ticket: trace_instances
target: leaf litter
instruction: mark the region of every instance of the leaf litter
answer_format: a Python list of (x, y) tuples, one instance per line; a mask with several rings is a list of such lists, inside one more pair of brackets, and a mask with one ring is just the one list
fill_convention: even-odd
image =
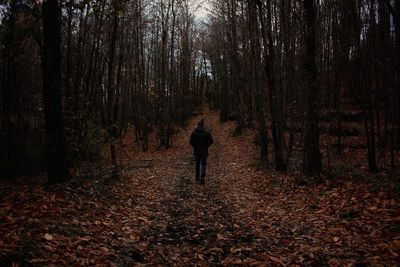
[[(370, 185), (350, 180), (334, 186), (325, 183), (299, 186), (294, 175), (277, 173), (271, 170), (261, 170), (253, 165), (258, 152), (254, 141), (254, 130), (246, 130), (242, 136), (233, 137), (234, 122), (220, 124), (217, 112), (206, 110), (203, 116), (215, 139), (215, 144), (211, 147), (206, 185), (195, 184), (193, 177), (193, 159), (188, 141), (191, 130), (195, 127), (198, 117), (191, 120), (187, 128), (178, 133), (170, 150), (162, 151), (138, 152), (129, 134), (122, 142), (126, 149), (123, 163), (125, 167), (121, 179), (106, 184), (101, 178), (87, 178), (50, 188), (41, 184), (1, 182), (0, 197), (0, 262), (6, 266), (30, 265), (41, 266), (45, 265), (64, 266), (78, 265), (85, 266), (193, 266), (253, 266), (326, 265), (334, 266), (395, 265), (400, 261), (400, 220), (399, 195), (390, 187), (371, 190)], [(105, 174), (110, 172), (102, 165)], [(95, 173), (103, 173), (97, 168)]]

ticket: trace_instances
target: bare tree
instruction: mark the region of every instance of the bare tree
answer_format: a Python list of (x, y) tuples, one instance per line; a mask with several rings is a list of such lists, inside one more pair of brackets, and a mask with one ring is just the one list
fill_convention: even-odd
[(317, 12), (314, 0), (304, 0), (304, 5), (306, 28), (306, 51), (305, 58), (306, 86), (305, 90), (306, 104), (306, 114), (304, 131), (303, 150), (303, 170), (306, 174), (315, 175), (319, 174), (322, 170), (322, 156), (320, 151), (319, 136), (319, 96), (320, 96), (316, 78), (317, 77), (316, 58), (316, 28)]
[(61, 21), (61, 9), (58, 0), (45, 0), (43, 3), (43, 50), (42, 59), (43, 81), (43, 100), (45, 116), (46, 144), (46, 161), (48, 178), (50, 182), (58, 182), (67, 180), (70, 176), (67, 163), (63, 112), (61, 102)]

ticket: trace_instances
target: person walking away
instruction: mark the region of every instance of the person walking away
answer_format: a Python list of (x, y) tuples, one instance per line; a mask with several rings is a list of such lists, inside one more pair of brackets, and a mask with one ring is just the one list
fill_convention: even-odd
[[(194, 148), (195, 164), (195, 181), (199, 181), (203, 184), (205, 183), (206, 169), (208, 153), (208, 148), (212, 145), (214, 141), (212, 136), (210, 132), (206, 129), (204, 123), (204, 119), (202, 119), (198, 122), (198, 126), (192, 133), (190, 139), (190, 145)], [(201, 179), (200, 176), (200, 165), (201, 167)]]

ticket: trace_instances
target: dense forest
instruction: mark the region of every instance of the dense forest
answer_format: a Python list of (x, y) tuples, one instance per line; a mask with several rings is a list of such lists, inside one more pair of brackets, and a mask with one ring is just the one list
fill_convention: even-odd
[(114, 150), (117, 139), (130, 127), (134, 127), (137, 139), (147, 151), (149, 133), (156, 132), (161, 135), (160, 146), (169, 147), (173, 125), (183, 125), (193, 109), (201, 102), (201, 85), (204, 81), (200, 51), (200, 33), (190, 9), (188, 1), (116, 1), (44, 1), (43, 6), (36, 1), (10, 1), (2, 6), (1, 40), (2, 90), (1, 115), (2, 171), (8, 173), (26, 169), (33, 171), (44, 167), (44, 161), (51, 161), (47, 167), (50, 179), (63, 180), (68, 174), (68, 166), (99, 155), (99, 150), (105, 143), (109, 144), (114, 168), (119, 164)]
[[(272, 132), (274, 163), (277, 170), (285, 171), (297, 137), (302, 151), (302, 168), (305, 173), (318, 174), (322, 169), (322, 159), (328, 153), (340, 156), (354, 140), (345, 137), (362, 135), (370, 172), (376, 172), (382, 168), (395, 170), (399, 163), (399, 86), (398, 82), (399, 42), (400, 35), (398, 17), (400, 4), (396, 1), (297, 1), (215, 1), (213, 14), (208, 25), (209, 39), (204, 48), (212, 65), (212, 79), (217, 89), (210, 97), (213, 105), (221, 110), (221, 119), (226, 120), (234, 114), (238, 131), (256, 122), (260, 140), (261, 157), (268, 161), (268, 133)], [(329, 149), (321, 155), (320, 135), (328, 134), (326, 142), (335, 146), (334, 152)], [(349, 129), (348, 122), (364, 121), (363, 129)]]
[[(302, 162), (301, 170), (309, 174), (320, 174), (325, 167), (327, 158), (342, 154), (356, 146), (365, 150), (365, 158), (372, 173), (384, 168), (395, 172), (399, 165), (400, 117), (398, 69), (399, 61), (399, 2), (386, 0), (330, 1), (211, 1), (209, 18), (195, 19), (195, 7), (188, 1), (175, 0), (163, 1), (43, 1), (6, 1), (1, 8), (1, 173), (6, 176), (39, 171), (47, 168), (50, 180), (63, 180), (70, 175), (68, 169), (80, 162), (98, 157), (103, 146), (108, 143), (114, 168), (118, 170), (118, 160), (115, 147), (119, 139), (129, 128), (135, 131), (135, 139), (146, 151), (149, 147), (149, 134), (156, 133), (159, 140), (158, 148), (171, 146), (174, 129), (183, 125), (197, 107), (207, 100), (211, 108), (220, 110), (221, 121), (233, 120), (237, 122), (236, 135), (247, 127), (257, 127), (261, 158), (267, 162), (271, 157), (277, 170), (286, 171), (291, 162)], [(351, 122), (356, 122), (362, 127), (354, 128)]]
[[(2, 0), (0, 4), (0, 208), (0, 262), (10, 266), (41, 265), (71, 266), (105, 264), (128, 266), (134, 262), (172, 266), (208, 265), (283, 266), (291, 265), (340, 266), (396, 265), (400, 258), (399, 180), (400, 162), (400, 1), (396, 0), (86, 0)], [(209, 157), (210, 178), (202, 188), (193, 183), (193, 158), (188, 140), (199, 119), (215, 138)]]

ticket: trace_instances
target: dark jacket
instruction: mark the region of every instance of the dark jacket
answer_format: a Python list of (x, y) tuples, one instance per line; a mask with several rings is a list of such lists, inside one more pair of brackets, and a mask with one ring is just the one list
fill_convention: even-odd
[(191, 135), (190, 139), (190, 143), (194, 149), (194, 155), (197, 157), (207, 157), (208, 155), (208, 148), (214, 143), (211, 133), (208, 131), (203, 127), (197, 127), (193, 132)]

